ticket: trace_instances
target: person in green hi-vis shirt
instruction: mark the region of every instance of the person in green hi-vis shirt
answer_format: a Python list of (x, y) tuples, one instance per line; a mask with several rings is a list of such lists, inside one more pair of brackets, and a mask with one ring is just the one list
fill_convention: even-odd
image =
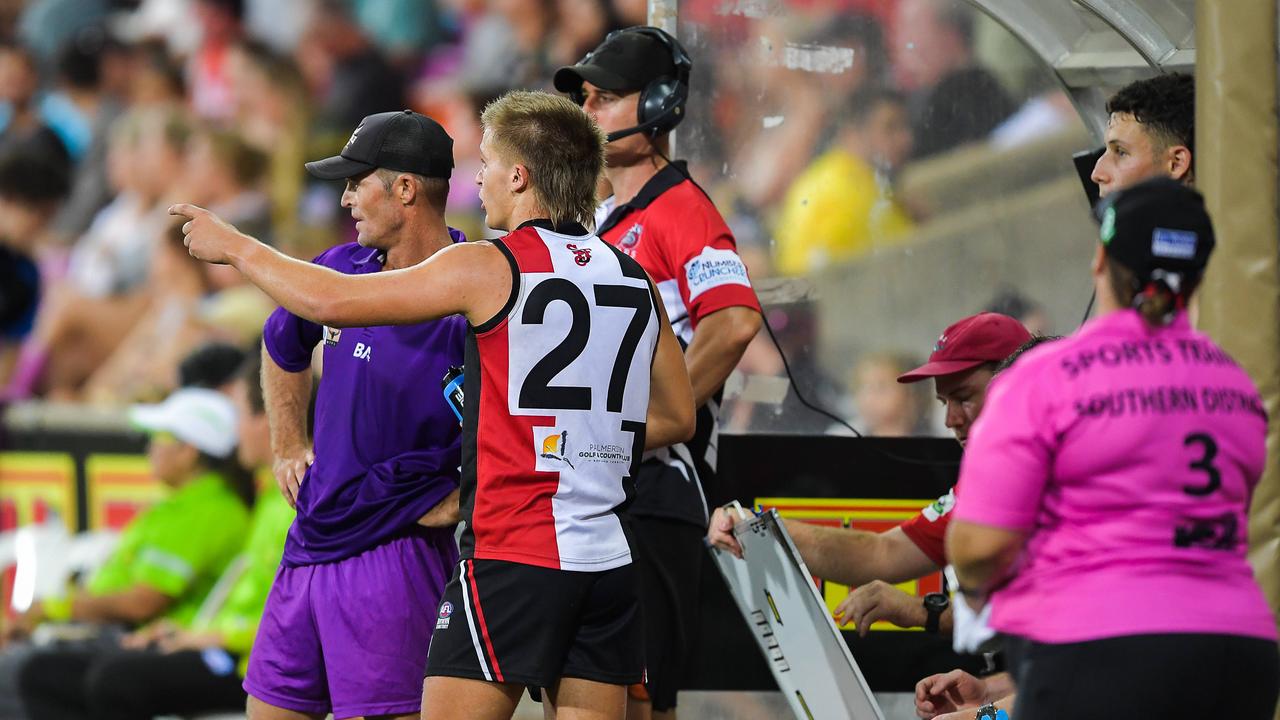
[[(237, 470), (234, 454), (237, 442), (235, 407), (225, 395), (211, 390), (184, 387), (174, 392), (162, 404), (133, 406), (128, 413), (133, 424), (151, 435), (147, 456), (154, 476), (173, 492), (134, 518), (124, 529), (113, 552), (84, 588), (64, 597), (37, 602), (21, 617), (0, 660), (0, 715), (6, 717), (21, 711), (11, 708), (23, 668), (42, 652), (76, 653), (86, 658), (116, 644), (122, 627), (136, 627), (163, 618), (180, 625), (191, 622), (204, 598), (243, 543), (248, 523), (247, 499), (236, 492)], [(90, 639), (59, 642), (48, 648), (34, 649), (29, 643), (13, 642), (14, 637), (49, 622), (74, 622), (97, 629)]]
[(276, 488), (270, 470), (269, 430), (259, 380), (260, 356), (251, 354), (233, 391), (240, 421), (238, 455), (241, 466), (257, 468), (259, 492), (240, 554), (241, 562), (233, 564), (220, 584), (232, 583), (224, 599), (213, 598), (200, 617), (186, 628), (166, 619), (126, 636), (120, 649), (104, 651), (75, 668), (53, 657), (34, 657), (22, 674), (21, 693), (29, 718), (98, 718), (147, 720), (158, 715), (186, 715), (207, 712), (243, 710), (247, 698), (240, 684), (265, 604), (295, 512)]

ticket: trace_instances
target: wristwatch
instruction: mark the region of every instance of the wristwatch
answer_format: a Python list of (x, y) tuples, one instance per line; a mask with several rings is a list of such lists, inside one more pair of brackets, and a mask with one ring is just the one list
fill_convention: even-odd
[(925, 625), (926, 632), (937, 634), (939, 631), (939, 622), (941, 614), (949, 607), (950, 602), (949, 598), (946, 594), (938, 592), (934, 592), (925, 595), (923, 599), (923, 605), (927, 614)]
[(975, 716), (975, 720), (999, 720), (1001, 711), (997, 711), (994, 705), (990, 703), (979, 707)]

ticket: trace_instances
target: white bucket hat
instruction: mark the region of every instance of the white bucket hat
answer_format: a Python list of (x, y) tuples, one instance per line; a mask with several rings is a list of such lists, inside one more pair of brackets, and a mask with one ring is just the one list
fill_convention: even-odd
[(221, 393), (212, 390), (195, 388), (185, 388), (175, 391), (160, 404), (134, 405), (129, 410), (129, 419), (136, 427), (149, 432), (167, 432), (204, 453), (219, 458), (226, 458), (233, 452), (238, 442), (236, 412), (231, 400)]

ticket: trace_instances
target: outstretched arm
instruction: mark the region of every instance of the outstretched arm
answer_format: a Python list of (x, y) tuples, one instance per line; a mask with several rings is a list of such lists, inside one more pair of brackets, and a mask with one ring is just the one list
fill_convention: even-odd
[[(938, 567), (899, 527), (880, 533), (851, 528), (824, 527), (794, 519), (783, 518), (788, 532), (810, 571), (819, 577), (855, 587), (879, 580), (892, 584), (914, 579), (936, 571)], [(738, 519), (724, 508), (717, 508), (711, 516), (707, 538), (710, 543), (741, 557), (741, 548), (733, 534), (733, 528)]]
[(460, 313), (474, 323), (482, 323), (500, 310), (508, 296), (512, 281), (508, 262), (492, 244), (483, 242), (454, 244), (411, 268), (360, 275), (347, 275), (313, 264), (293, 259), (242, 233), (210, 211), (187, 203), (171, 206), (169, 213), (189, 218), (182, 228), (192, 256), (214, 264), (230, 264), (289, 312), (317, 323), (337, 327), (416, 323)]
[(921, 577), (940, 569), (899, 527), (880, 533), (851, 528), (824, 527), (792, 519), (785, 519), (787, 529), (810, 570), (820, 577), (852, 586), (859, 586), (878, 580), (893, 584)]

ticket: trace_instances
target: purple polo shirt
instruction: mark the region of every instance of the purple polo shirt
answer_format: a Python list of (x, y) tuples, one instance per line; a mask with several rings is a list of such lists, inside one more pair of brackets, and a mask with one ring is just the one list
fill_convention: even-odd
[[(285, 544), (283, 564), (287, 567), (339, 561), (409, 533), (452, 535), (452, 529), (426, 529), (415, 522), (459, 485), (460, 427), (441, 392), (441, 381), (451, 365), (462, 366), (467, 325), (462, 315), (414, 325), (330, 328), (306, 321), (279, 307), (266, 321), (263, 336), (264, 346), (276, 364), (286, 371), (299, 372), (310, 367), (313, 348), (323, 342), (323, 376), (317, 391), (313, 432), (315, 461), (306, 474), (297, 498), (297, 515)], [(385, 257), (377, 250), (350, 243), (330, 248), (313, 261), (344, 274), (361, 274), (381, 271)], [(449, 229), (454, 242), (466, 241), (461, 232)]]

